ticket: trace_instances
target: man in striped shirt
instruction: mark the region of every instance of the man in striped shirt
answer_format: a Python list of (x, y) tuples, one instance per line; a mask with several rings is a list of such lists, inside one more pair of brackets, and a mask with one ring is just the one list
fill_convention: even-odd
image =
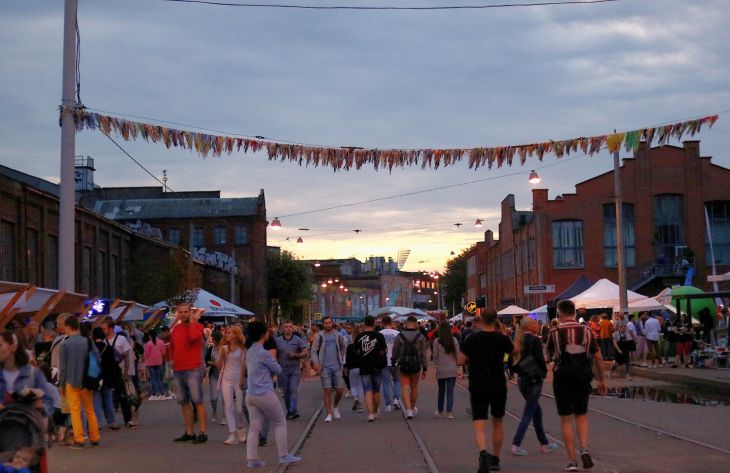
[(561, 424), (562, 433), (569, 460), (566, 471), (578, 471), (573, 438), (573, 417), (578, 432), (583, 468), (588, 470), (594, 466), (588, 448), (588, 435), (589, 425), (587, 416), (589, 396), (592, 390), (591, 384), (593, 376), (592, 366), (594, 363), (598, 374), (598, 387), (602, 395), (606, 391), (603, 362), (598, 345), (589, 327), (578, 323), (575, 318), (575, 306), (571, 300), (561, 300), (557, 306), (559, 324), (550, 331), (547, 347), (549, 358), (555, 362), (553, 382), (554, 393)]

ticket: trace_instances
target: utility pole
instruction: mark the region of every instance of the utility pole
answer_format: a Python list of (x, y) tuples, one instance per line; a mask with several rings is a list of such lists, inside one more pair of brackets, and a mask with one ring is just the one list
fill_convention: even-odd
[(71, 110), (76, 106), (76, 50), (77, 0), (65, 0), (63, 54), (62, 85), (62, 124), (60, 170), (59, 236), (59, 289), (69, 291), (75, 291), (75, 171), (74, 167), (75, 143), (75, 127)]
[(628, 309), (626, 278), (624, 254), (623, 237), (622, 230), (623, 226), (622, 217), (622, 190), (620, 172), (620, 162), (619, 151), (613, 152), (614, 164), (615, 205), (616, 223), (616, 237), (618, 265), (618, 278), (620, 305), (619, 312), (623, 315)]

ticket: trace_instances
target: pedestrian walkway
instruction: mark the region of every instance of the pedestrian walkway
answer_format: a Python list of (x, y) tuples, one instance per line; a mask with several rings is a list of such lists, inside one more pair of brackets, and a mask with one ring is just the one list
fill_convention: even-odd
[(679, 368), (664, 367), (660, 368), (646, 368), (632, 367), (632, 374), (646, 378), (684, 384), (723, 393), (730, 393), (730, 369)]

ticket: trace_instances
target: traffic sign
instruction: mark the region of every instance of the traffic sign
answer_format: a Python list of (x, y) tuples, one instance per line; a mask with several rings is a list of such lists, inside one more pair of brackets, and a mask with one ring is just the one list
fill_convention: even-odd
[(524, 293), (527, 294), (552, 293), (556, 292), (555, 291), (555, 285), (525, 285), (524, 288)]
[(476, 302), (468, 302), (466, 306), (466, 311), (470, 313), (476, 313), (477, 310), (477, 306)]

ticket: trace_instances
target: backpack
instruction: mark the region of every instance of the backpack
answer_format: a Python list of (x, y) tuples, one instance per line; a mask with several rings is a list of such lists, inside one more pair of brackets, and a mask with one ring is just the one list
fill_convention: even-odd
[[(593, 378), (592, 361), (587, 351), (579, 353), (569, 353), (564, 348), (555, 364), (554, 371), (554, 379), (559, 382), (575, 384), (590, 384)], [(567, 335), (566, 331), (558, 330), (558, 336), (562, 347), (566, 347), (567, 343)]]
[(115, 345), (118, 337), (120, 335), (116, 334), (111, 345), (111, 347), (114, 351), (113, 350), (114, 355), (114, 359), (116, 363), (121, 364), (125, 359), (125, 354), (121, 353), (120, 353), (115, 349)]
[(418, 349), (418, 341), (422, 335), (420, 333), (416, 335), (412, 341), (409, 341), (402, 333), (398, 335), (400, 336), (403, 343), (400, 356), (399, 355), (398, 365), (401, 372), (405, 374), (412, 374), (419, 373), (422, 369), (421, 356)]
[(92, 343), (90, 339), (87, 339), (88, 344), (88, 348), (86, 365), (86, 369), (84, 373), (83, 383), (83, 387), (96, 392), (99, 388), (99, 384), (101, 376), (101, 368), (93, 352)]

